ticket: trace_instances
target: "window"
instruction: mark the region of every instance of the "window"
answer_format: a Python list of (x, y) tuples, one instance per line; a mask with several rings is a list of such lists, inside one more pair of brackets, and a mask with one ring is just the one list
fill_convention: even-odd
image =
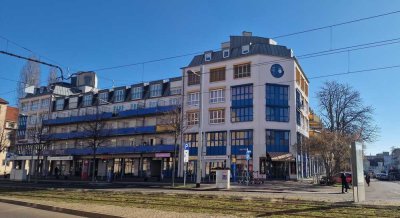
[(91, 106), (93, 101), (92, 102), (93, 98), (91, 94), (87, 95), (84, 95), (83, 98), (83, 106)]
[(138, 109), (138, 103), (132, 103), (131, 105), (131, 109), (134, 110)]
[(247, 85), (235, 86), (231, 87), (231, 97), (232, 101), (231, 112), (231, 122), (241, 122), (252, 121), (253, 119), (253, 86), (254, 85), (251, 84)]
[(242, 48), (242, 54), (248, 54), (249, 52), (250, 46), (248, 45), (243, 45)]
[(121, 90), (116, 90), (115, 93), (115, 97), (114, 102), (120, 102), (124, 101), (124, 90), (120, 89)]
[(199, 124), (199, 112), (197, 111), (195, 112), (187, 112), (187, 125), (195, 125)]
[(227, 50), (223, 50), (223, 58), (225, 58), (229, 57), (229, 49), (225, 49)]
[(223, 89), (214, 89), (216, 90), (211, 90), (210, 93), (210, 103), (220, 103), (225, 102), (225, 90)]
[(42, 99), (41, 102), (41, 109), (48, 109), (49, 108), (50, 100), (51, 99)]
[(237, 65), (234, 66), (234, 79), (241, 78), (250, 77), (251, 75), (251, 64), (249, 63), (245, 64)]
[(266, 87), (266, 120), (269, 121), (284, 122), (288, 122), (289, 120), (289, 108), (288, 104), (289, 96), (288, 92), (289, 90), (289, 86), (285, 85), (267, 84)]
[(267, 152), (289, 152), (289, 136), (290, 131), (282, 130), (266, 130), (266, 148)]
[(169, 101), (169, 105), (179, 105), (180, 103), (180, 98), (170, 98)]
[(225, 67), (222, 68), (215, 69), (211, 69), (210, 72), (210, 82), (224, 81), (225, 79)]
[(64, 99), (59, 99), (57, 100), (56, 101), (56, 109), (57, 111), (65, 109), (64, 108)]
[(242, 107), (240, 108), (231, 108), (231, 122), (239, 122), (252, 121), (253, 119), (253, 107)]
[(227, 132), (225, 131), (219, 131), (217, 132), (207, 132), (206, 135), (207, 147), (224, 146), (228, 145), (227, 144)]
[(162, 95), (162, 84), (154, 84), (150, 85), (150, 97), (158, 97)]
[(37, 115), (33, 115), (29, 116), (29, 122), (27, 122), (31, 125), (35, 125), (37, 120)]
[(213, 109), (209, 111), (209, 120), (210, 124), (215, 124), (224, 123), (225, 121), (225, 109)]
[(207, 52), (209, 53), (205, 53), (205, 61), (211, 61), (212, 56), (212, 52)]
[(188, 86), (193, 85), (201, 84), (200, 83), (200, 72), (194, 72), (196, 73), (190, 72), (188, 72)]
[(131, 97), (132, 100), (137, 99), (141, 99), (143, 94), (143, 87), (141, 86), (139, 87), (133, 87), (131, 93), (132, 96)]
[(176, 87), (174, 88), (170, 88), (170, 95), (180, 95), (182, 90), (180, 87)]
[(190, 147), (198, 147), (198, 135), (200, 134), (196, 133), (187, 133), (189, 134), (185, 134), (185, 144), (186, 142), (189, 146)]
[(108, 102), (108, 92), (101, 92), (103, 93), (99, 93), (99, 104), (107, 104)]
[(234, 146), (246, 146), (253, 145), (253, 130), (233, 130), (235, 131), (231, 131), (231, 145)]
[(198, 92), (192, 92), (194, 93), (189, 93), (188, 96), (188, 105), (199, 105), (200, 95), (200, 93)]
[(28, 110), (28, 104), (26, 103), (21, 103), (21, 111), (23, 112), (27, 112)]
[(92, 81), (92, 77), (90, 76), (84, 76), (84, 84), (87, 86), (91, 86)]
[(114, 114), (115, 113), (120, 113), (118, 112), (123, 111), (124, 108), (123, 105), (115, 105), (113, 109)]
[(34, 100), (36, 101), (32, 101), (31, 104), (31, 110), (34, 111), (38, 110), (39, 108), (39, 100)]
[(266, 120), (268, 121), (287, 122), (289, 121), (289, 108), (287, 107), (283, 107), (267, 106), (266, 109)]
[(78, 102), (78, 98), (76, 97), (72, 97), (74, 98), (70, 98), (69, 101), (69, 107), (68, 105), (69, 109), (72, 109), (77, 108)]
[(157, 101), (151, 101), (150, 103), (149, 101), (149, 106), (150, 108), (154, 108), (157, 107)]

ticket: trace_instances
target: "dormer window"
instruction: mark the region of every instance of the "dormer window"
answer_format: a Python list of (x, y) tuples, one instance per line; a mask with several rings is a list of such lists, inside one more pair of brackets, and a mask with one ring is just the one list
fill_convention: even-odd
[(162, 85), (160, 84), (153, 84), (151, 85), (150, 86), (150, 97), (158, 97), (162, 95)]
[(83, 106), (90, 106), (92, 105), (92, 101), (93, 99), (91, 94), (87, 95), (84, 95), (83, 98)]
[(120, 102), (124, 101), (124, 90), (122, 89), (118, 90), (117, 91), (116, 89), (115, 94), (114, 102)]
[(206, 53), (205, 54), (205, 61), (211, 61), (212, 55), (212, 53), (210, 52)]
[(99, 104), (107, 104), (108, 102), (108, 92), (101, 92), (103, 93), (99, 93)]
[(242, 54), (248, 54), (249, 52), (250, 46), (248, 45), (243, 45), (242, 48)]
[(229, 56), (229, 52), (230, 54), (229, 49), (225, 49), (227, 50), (223, 50), (223, 58), (228, 58)]

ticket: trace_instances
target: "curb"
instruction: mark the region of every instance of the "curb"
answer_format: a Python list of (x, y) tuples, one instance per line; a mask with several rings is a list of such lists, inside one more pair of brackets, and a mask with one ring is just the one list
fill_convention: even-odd
[(0, 202), (3, 203), (13, 204), (15, 205), (33, 208), (43, 210), (73, 215), (91, 218), (119, 218), (121, 217), (117, 216), (102, 214), (98, 213), (81, 211), (77, 210), (63, 208), (51, 206), (40, 204), (32, 203), (21, 201), (5, 199), (0, 198)]

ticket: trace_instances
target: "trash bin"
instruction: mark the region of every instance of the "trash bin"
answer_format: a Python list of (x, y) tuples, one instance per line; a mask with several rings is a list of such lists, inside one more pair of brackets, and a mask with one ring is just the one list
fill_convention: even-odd
[(230, 189), (230, 169), (216, 169), (216, 188), (221, 189)]

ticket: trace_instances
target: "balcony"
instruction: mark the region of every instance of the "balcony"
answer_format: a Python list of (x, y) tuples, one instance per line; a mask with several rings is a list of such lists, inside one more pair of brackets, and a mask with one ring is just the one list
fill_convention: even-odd
[[(101, 130), (100, 132), (100, 136), (106, 137), (111, 136), (119, 136), (130, 135), (145, 134), (149, 134), (156, 133), (156, 126), (145, 126), (143, 127), (119, 128), (120, 129), (109, 129)], [(84, 131), (80, 132), (60, 133), (55, 133), (45, 136), (44, 140), (63, 140), (72, 139), (87, 138), (92, 137), (90, 136), (94, 134), (89, 131)]]
[(43, 125), (59, 125), (75, 123), (83, 122), (87, 122), (94, 121), (100, 119), (100, 120), (109, 119), (127, 118), (130, 117), (140, 117), (160, 114), (175, 110), (176, 106), (175, 105), (171, 105), (169, 106), (162, 106), (151, 108), (143, 108), (131, 110), (128, 110), (122, 111), (116, 114), (114, 114), (110, 112), (103, 113), (99, 115), (93, 114), (95, 115), (74, 116), (62, 118), (51, 119), (45, 120), (43, 121)]
[(112, 117), (113, 115), (112, 113), (108, 112), (109, 113), (104, 113), (97, 115), (89, 115), (79, 116), (75, 116), (60, 118), (53, 119), (43, 120), (43, 125), (55, 125), (66, 124), (83, 122), (87, 122), (94, 121), (99, 119), (103, 120), (104, 119), (108, 119)]
[[(109, 147), (101, 147), (97, 148), (97, 152), (96, 153), (97, 155), (116, 154), (129, 154), (134, 153), (138, 154), (145, 153), (162, 153), (173, 152), (174, 150), (174, 145), (152, 145), (154, 146), (146, 145), (142, 145), (138, 146), (131, 146)], [(93, 150), (90, 148), (69, 148), (67, 149), (61, 150), (49, 151), (49, 155), (93, 155)]]

